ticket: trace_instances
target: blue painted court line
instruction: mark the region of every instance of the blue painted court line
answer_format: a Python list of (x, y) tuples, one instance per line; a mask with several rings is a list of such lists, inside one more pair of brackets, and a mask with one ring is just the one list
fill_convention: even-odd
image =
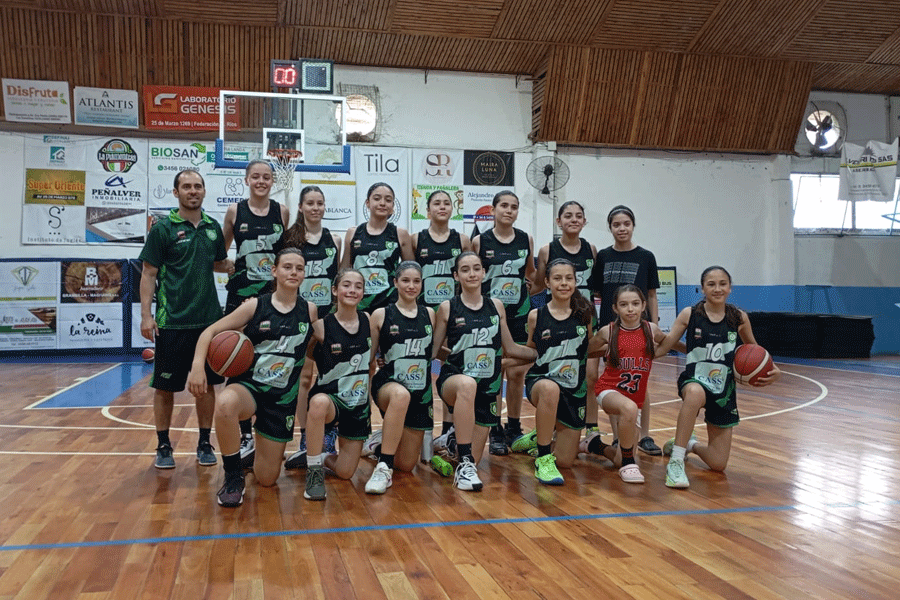
[[(29, 544), (9, 546), (0, 546), (0, 551), (50, 550), (59, 549), (106, 547), (140, 544), (152, 544), (237, 539), (284, 537), (367, 532), (437, 528), (570, 521), (599, 520), (623, 518), (638, 518), (672, 516), (695, 516), (797, 511), (821, 508), (812, 506), (784, 505), (722, 509), (708, 509), (578, 515), (554, 516), (535, 518), (515, 518), (381, 525), (267, 532), (257, 532), (150, 538), (143, 538), (86, 542), (69, 542), (42, 544)], [(868, 506), (900, 505), (900, 500), (878, 502), (834, 503), (820, 507), (826, 509)]]
[(152, 372), (152, 365), (130, 362), (117, 364), (109, 370), (78, 383), (63, 391), (32, 407), (36, 409), (83, 408), (97, 408), (111, 405), (116, 398), (139, 382), (146, 376)]

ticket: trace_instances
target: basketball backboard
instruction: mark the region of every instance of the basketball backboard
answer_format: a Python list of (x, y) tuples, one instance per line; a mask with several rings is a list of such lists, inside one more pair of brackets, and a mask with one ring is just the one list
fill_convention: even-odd
[(303, 159), (294, 167), (296, 171), (350, 173), (350, 148), (346, 142), (345, 123), (347, 112), (347, 103), (345, 97), (314, 94), (299, 94), (221, 90), (219, 98), (220, 120), (219, 133), (215, 150), (215, 166), (219, 168), (245, 168), (250, 161), (257, 159), (269, 160), (271, 150), (286, 149), (300, 151)]

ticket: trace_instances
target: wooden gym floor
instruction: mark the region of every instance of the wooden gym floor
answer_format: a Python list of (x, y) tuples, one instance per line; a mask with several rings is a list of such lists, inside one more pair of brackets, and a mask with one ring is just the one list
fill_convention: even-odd
[[(736, 429), (731, 461), (725, 475), (710, 472), (689, 457), (690, 490), (670, 490), (664, 486), (665, 459), (639, 456), (647, 484), (625, 485), (609, 463), (593, 458), (580, 458), (561, 488), (537, 485), (528, 456), (484, 457), (479, 467), (486, 488), (480, 493), (458, 492), (449, 480), (422, 466), (413, 475), (395, 474), (393, 487), (382, 497), (367, 496), (362, 489), (375, 464), (365, 459), (350, 482), (328, 477), (326, 502), (308, 502), (302, 498), (305, 471), (284, 473), (275, 488), (263, 489), (248, 475), (245, 502), (239, 509), (221, 509), (214, 500), (222, 479), (221, 467), (199, 468), (194, 457), (196, 419), (188, 394), (177, 395), (173, 434), (178, 468), (164, 472), (152, 468), (155, 439), (147, 367), (139, 363), (0, 363), (0, 491), (5, 513), (0, 526), (0, 599), (269, 598), (514, 598), (708, 598), (897, 599), (900, 586), (900, 393), (900, 361), (883, 358), (866, 361), (783, 364), (784, 378), (768, 389), (739, 389), (740, 426)], [(680, 362), (667, 357), (656, 364), (651, 387), (653, 434), (660, 445), (671, 436), (678, 407), (674, 382)], [(533, 410), (526, 403), (524, 425), (533, 426)]]

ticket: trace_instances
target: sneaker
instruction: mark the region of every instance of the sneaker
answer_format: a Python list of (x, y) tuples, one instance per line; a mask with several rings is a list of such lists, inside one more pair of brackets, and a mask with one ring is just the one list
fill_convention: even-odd
[(331, 428), (325, 432), (323, 440), (323, 453), (335, 455), (338, 453), (336, 447), (338, 432), (336, 428)]
[(378, 462), (370, 478), (365, 486), (365, 492), (369, 494), (384, 494), (388, 488), (392, 486), (392, 474), (393, 470), (388, 467), (384, 462)]
[(242, 434), (241, 439), (240, 449), (241, 467), (244, 469), (250, 469), (253, 467), (255, 455), (255, 441), (252, 434)]
[(217, 494), (217, 500), (219, 505), (225, 507), (236, 507), (242, 504), (245, 488), (245, 482), (243, 473), (238, 471), (233, 473), (225, 472), (225, 480), (224, 484)]
[(578, 448), (579, 453), (590, 454), (589, 447), (591, 441), (600, 435), (599, 431), (593, 430), (588, 430), (587, 434), (580, 442)]
[(492, 455), (496, 455), (500, 456), (507, 455), (509, 451), (506, 440), (504, 429), (502, 425), (490, 428), (489, 441), (489, 453)]
[(537, 445), (537, 439), (536, 441), (537, 433), (535, 429), (526, 434), (522, 434), (515, 438), (510, 445), (510, 449), (514, 452), (521, 453), (526, 453), (533, 449), (536, 449)]
[(685, 489), (689, 487), (689, 481), (686, 475), (684, 461), (682, 460), (670, 460), (668, 463), (666, 473), (666, 486), (673, 488)]
[(622, 480), (627, 483), (641, 484), (645, 482), (645, 479), (639, 468), (636, 464), (633, 463), (628, 465), (623, 465), (619, 470), (619, 474)]
[(649, 455), (654, 456), (658, 456), (662, 454), (661, 450), (656, 444), (652, 437), (647, 436), (640, 439), (638, 443), (638, 448), (643, 452)]
[(364, 443), (362, 449), (361, 456), (366, 457), (370, 457), (374, 455), (376, 458), (380, 453), (380, 446), (382, 442), (382, 430), (377, 430), (372, 433)]
[(539, 457), (535, 461), (535, 475), (539, 482), (546, 485), (563, 485), (564, 479), (556, 466), (556, 457), (552, 454), (549, 454)]
[(476, 466), (469, 457), (464, 457), (459, 463), (455, 470), (454, 483), (458, 489), (468, 491), (481, 491), (483, 484), (478, 476)]
[(444, 454), (451, 459), (455, 459), (457, 455), (457, 442), (455, 434), (455, 430), (452, 426), (448, 431), (448, 432), (439, 436), (432, 441), (433, 454)]
[(298, 450), (291, 454), (285, 462), (285, 469), (296, 469), (305, 468), (307, 465), (307, 459), (306, 436), (305, 432), (302, 432), (300, 440)]
[(156, 457), (154, 465), (157, 469), (175, 469), (175, 462), (173, 456), (173, 448), (168, 444), (161, 444), (156, 451)]
[[(665, 442), (662, 451), (663, 455), (667, 456), (671, 456), (675, 441), (674, 437)], [(690, 436), (689, 445), (691, 441), (697, 440), (695, 435), (693, 431)]]
[(208, 442), (204, 442), (197, 445), (197, 461), (202, 466), (212, 466), (216, 464), (217, 460), (214, 453), (214, 447)]
[(450, 477), (453, 473), (453, 466), (447, 461), (440, 456), (434, 455), (431, 459), (430, 464), (432, 469), (444, 477)]
[(324, 467), (320, 465), (318, 466), (309, 467), (306, 477), (304, 497), (309, 500), (324, 500), (326, 497)]

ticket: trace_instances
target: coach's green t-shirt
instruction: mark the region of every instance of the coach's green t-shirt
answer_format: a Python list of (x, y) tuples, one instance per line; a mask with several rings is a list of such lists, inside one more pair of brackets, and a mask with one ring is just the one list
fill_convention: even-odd
[(219, 224), (203, 211), (197, 227), (179, 216), (177, 209), (172, 209), (169, 215), (159, 220), (151, 229), (139, 259), (159, 269), (158, 280), (156, 320), (158, 328), (171, 329), (204, 328), (222, 317), (222, 312), (215, 286), (213, 263), (227, 258), (223, 234)]

